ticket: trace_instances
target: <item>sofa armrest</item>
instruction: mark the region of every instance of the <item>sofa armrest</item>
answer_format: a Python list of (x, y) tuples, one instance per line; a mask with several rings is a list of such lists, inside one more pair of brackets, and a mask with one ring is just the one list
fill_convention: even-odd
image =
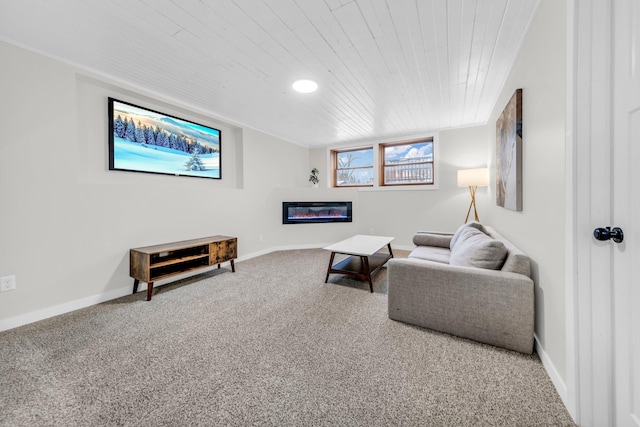
[(438, 247), (449, 248), (453, 233), (434, 232), (426, 231), (418, 231), (413, 238), (413, 243), (417, 246), (433, 246)]
[(534, 316), (534, 283), (530, 278), (520, 274), (469, 267), (457, 266), (421, 260), (393, 258), (388, 264), (388, 316), (393, 319), (489, 344), (529, 354), (533, 352)]

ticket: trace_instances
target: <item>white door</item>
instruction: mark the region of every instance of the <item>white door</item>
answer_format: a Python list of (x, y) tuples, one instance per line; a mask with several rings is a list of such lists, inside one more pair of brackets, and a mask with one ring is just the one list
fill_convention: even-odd
[[(567, 233), (569, 245), (568, 251), (567, 336), (568, 342), (567, 381), (568, 387), (566, 401), (571, 412), (581, 426), (640, 427), (640, 23), (640, 0), (569, 0), (568, 5), (569, 65), (568, 176), (570, 222)], [(595, 227), (620, 227), (624, 233), (624, 240), (618, 244), (611, 240), (597, 241), (591, 234)]]
[(612, 245), (613, 335), (613, 357), (614, 407), (615, 425), (622, 427), (640, 427), (640, 220), (640, 101), (640, 0), (616, 0), (614, 6), (613, 42), (614, 40), (612, 122), (613, 126), (612, 175), (612, 225), (620, 227), (624, 232), (624, 239), (622, 243)]

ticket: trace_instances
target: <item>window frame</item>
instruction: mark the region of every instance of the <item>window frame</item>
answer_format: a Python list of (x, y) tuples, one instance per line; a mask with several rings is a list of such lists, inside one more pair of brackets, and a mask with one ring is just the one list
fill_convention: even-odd
[[(358, 191), (428, 191), (439, 190), (440, 186), (439, 167), (439, 132), (426, 132), (406, 137), (393, 138), (368, 141), (362, 141), (356, 144), (337, 144), (326, 148), (325, 154), (327, 168), (330, 174), (328, 181), (330, 188), (352, 188)], [(419, 183), (384, 185), (380, 185), (382, 170), (380, 166), (380, 145), (389, 145), (393, 144), (404, 145), (420, 142), (426, 142), (429, 141), (433, 144), (433, 183)], [(355, 186), (338, 186), (336, 180), (336, 159), (335, 152), (355, 151), (373, 147), (373, 185)]]
[[(378, 144), (378, 165), (379, 169), (378, 180), (378, 185), (381, 187), (392, 187), (415, 186), (434, 186), (436, 180), (435, 167), (435, 140), (433, 136), (423, 138), (405, 141), (386, 142)], [(412, 163), (409, 162), (395, 165), (386, 163), (385, 149), (389, 147), (412, 145), (413, 144), (419, 144), (421, 143), (430, 143), (432, 151), (432, 160), (428, 161)], [(405, 164), (418, 164), (431, 165), (431, 182), (396, 183), (385, 183), (385, 167), (403, 165)]]
[[(334, 188), (348, 188), (369, 187), (373, 187), (376, 181), (376, 175), (375, 177), (376, 168), (375, 149), (373, 145), (369, 146), (348, 147), (337, 149), (330, 149), (331, 164), (332, 186)], [(350, 168), (354, 170), (363, 169), (371, 169), (372, 173), (372, 180), (371, 184), (338, 185), (338, 172), (343, 169), (338, 169), (338, 155), (342, 153), (361, 151), (370, 149), (372, 153), (372, 161), (371, 166), (365, 166)]]

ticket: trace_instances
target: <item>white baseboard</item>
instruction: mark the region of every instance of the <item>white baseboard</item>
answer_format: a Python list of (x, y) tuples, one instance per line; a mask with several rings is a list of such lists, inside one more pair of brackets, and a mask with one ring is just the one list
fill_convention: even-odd
[[(0, 332), (11, 329), (70, 312), (81, 309), (132, 294), (132, 283), (124, 287), (99, 294), (75, 300), (17, 316), (5, 319), (0, 319)], [(239, 262), (280, 250), (293, 250), (319, 248), (326, 246), (331, 243), (327, 243), (322, 245), (302, 245), (273, 247), (241, 256), (235, 261)], [(154, 288), (177, 280), (206, 272), (207, 270), (203, 269), (196, 272), (176, 276), (170, 279), (154, 283)], [(146, 292), (146, 287), (143, 283), (139, 288), (138, 292)]]
[(83, 298), (43, 309), (6, 319), (0, 319), (0, 331), (7, 330), (63, 314), (111, 300), (130, 294), (132, 290), (132, 285), (126, 287), (96, 295)]
[[(61, 304), (10, 318), (6, 319), (0, 319), (0, 331), (4, 331), (77, 310), (118, 298), (131, 294), (132, 288), (132, 283), (125, 287)], [(322, 248), (332, 243), (330, 242), (321, 244), (293, 245), (277, 246), (243, 255), (235, 261), (239, 262), (277, 251), (292, 250), (311, 249)], [(184, 278), (203, 273), (207, 271), (203, 269), (196, 272), (182, 275), (178, 275), (170, 279), (154, 283), (154, 288)], [(398, 246), (397, 249), (404, 250), (412, 250), (413, 247)], [(146, 292), (146, 286), (142, 285), (137, 292)]]
[(568, 395), (567, 386), (555, 367), (555, 366), (544, 350), (537, 336), (534, 333), (535, 344), (535, 348), (547, 373), (566, 408), (569, 408), (568, 401)]

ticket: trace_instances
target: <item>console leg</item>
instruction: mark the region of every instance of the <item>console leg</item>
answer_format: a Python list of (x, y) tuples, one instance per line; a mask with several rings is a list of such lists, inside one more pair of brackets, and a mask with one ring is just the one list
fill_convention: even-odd
[(134, 295), (136, 293), (138, 289), (139, 281), (138, 279), (134, 279), (133, 292)]
[(232, 272), (235, 273), (235, 269), (234, 260), (232, 260), (234, 259), (230, 260), (231, 268), (232, 268)]
[(149, 282), (147, 286), (147, 301), (150, 301), (152, 297), (153, 291), (153, 282)]

